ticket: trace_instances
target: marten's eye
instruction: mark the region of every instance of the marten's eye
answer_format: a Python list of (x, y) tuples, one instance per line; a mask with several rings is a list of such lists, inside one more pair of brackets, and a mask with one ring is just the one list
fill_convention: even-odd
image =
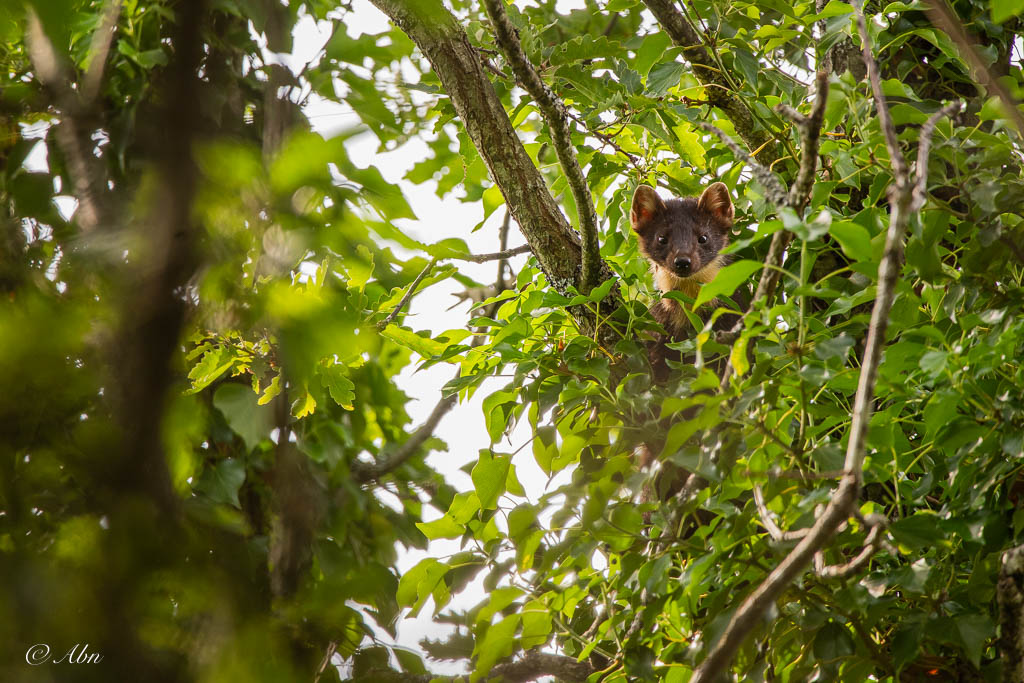
[(668, 239), (666, 235), (659, 235), (657, 239), (658, 243), (662, 245), (666, 245), (668, 241)]
[(708, 238), (709, 237), (705, 234), (698, 236), (698, 243), (703, 244), (707, 242)]

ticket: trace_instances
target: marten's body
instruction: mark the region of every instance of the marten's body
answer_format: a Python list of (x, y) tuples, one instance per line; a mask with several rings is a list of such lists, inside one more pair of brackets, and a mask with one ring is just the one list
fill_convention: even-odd
[[(662, 200), (652, 187), (638, 186), (632, 201), (631, 224), (638, 237), (640, 251), (650, 262), (656, 288), (663, 292), (678, 291), (695, 299), (701, 286), (712, 281), (726, 261), (721, 251), (727, 244), (734, 217), (734, 209), (728, 190), (722, 182), (716, 182), (709, 186), (700, 197)], [(673, 356), (664, 344), (670, 341), (680, 341), (690, 334), (691, 326), (679, 303), (675, 300), (662, 298), (651, 308), (652, 315), (665, 329), (667, 336), (656, 339), (649, 353), (657, 375), (663, 377), (668, 372), (663, 359)], [(736, 316), (723, 316), (718, 321), (730, 327)], [(706, 305), (708, 310), (713, 310), (715, 301)]]

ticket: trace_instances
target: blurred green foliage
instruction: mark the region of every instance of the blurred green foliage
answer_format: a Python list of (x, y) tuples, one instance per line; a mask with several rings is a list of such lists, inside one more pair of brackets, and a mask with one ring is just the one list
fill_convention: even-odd
[[(426, 607), (459, 631), (451, 640), (423, 644), (435, 659), (473, 659), (474, 679), (507, 656), (543, 646), (592, 663), (596, 680), (686, 680), (736, 607), (790, 549), (766, 534), (751, 494), (757, 484), (783, 529), (809, 527), (841, 467), (887, 218), (888, 158), (864, 77), (850, 5), (702, 0), (687, 3), (690, 19), (703, 22), (713, 57), (777, 152), (774, 170), (787, 182), (795, 176), (800, 136), (773, 109), (780, 102), (807, 111), (815, 51), (831, 50), (833, 65), (818, 177), (806, 215), (778, 214), (730, 151), (692, 124), (706, 120), (733, 130), (639, 0), (587, 0), (585, 9), (559, 14), (550, 0), (508, 7), (526, 52), (573, 114), (574, 141), (602, 220), (601, 250), (623, 287), (630, 334), (610, 350), (576, 331), (568, 306), (597, 308), (608, 287), (572, 299), (553, 292), (533, 261), (516, 273), (514, 286), (477, 305), (465, 328), (431, 336), (390, 318), (418, 274), (436, 260), (418, 291), (450, 278), (482, 291), (457, 265), (469, 247), (448, 234), (427, 245), (406, 230), (415, 208), (366, 160), (349, 158), (346, 139), (370, 130), (384, 152), (421, 140), (429, 151), (405, 176), (450, 201), (479, 202), (488, 217), (503, 202), (435, 75), (401, 30), (359, 34), (347, 2), (210, 1), (198, 26), (179, 26), (186, 2), (129, 0), (120, 7), (98, 99), (79, 138), (104, 175), (108, 222), (84, 232), (73, 211), (77, 179), (56, 131), (71, 115), (41, 82), (25, 46), (26, 12), (35, 12), (77, 92), (87, 73), (106, 2), (7, 2), (1, 15), (0, 182), (0, 680), (276, 680), (338, 679), (323, 659), (336, 652), (362, 681), (427, 672), (421, 657), (377, 637)], [(938, 125), (930, 166), (929, 203), (912, 221), (870, 425), (862, 514), (884, 514), (896, 552), (880, 551), (862, 573), (835, 581), (809, 574), (791, 587), (733, 664), (739, 680), (998, 680), (996, 580), (1001, 552), (1023, 540), (1024, 240), (1020, 137), (949, 38), (931, 26), (920, 3), (868, 3), (870, 30), (901, 143), (913, 152), (921, 123), (945, 101), (964, 99), (966, 113)], [(665, 385), (653, 385), (640, 333), (655, 327), (645, 308), (657, 296), (628, 225), (629, 200), (638, 182), (658, 182), (663, 194), (696, 195), (714, 178), (734, 190), (738, 229), (717, 293), (727, 296), (755, 281), (772, 233), (784, 228), (796, 233), (777, 300), (757, 307), (732, 347), (717, 343), (707, 327), (679, 345), (688, 358)], [(167, 394), (146, 397), (160, 411), (159, 458), (137, 464), (124, 359), (132, 354), (136, 296), (161, 248), (151, 227), (161, 184), (159, 110), (193, 106), (201, 124), (191, 146), (199, 180), (190, 208), (193, 251), (188, 277), (172, 293), (187, 309), (168, 356)], [(481, 418), (492, 441), (470, 469), (473, 490), (455, 491), (422, 457), (447, 445), (432, 437), (379, 479), (366, 478), (366, 462), (388, 463), (416, 428), (395, 378), (403, 369), (437, 364), (459, 369), (441, 395), (467, 399), (490, 377)], [(314, 96), (350, 106), (362, 124), (328, 138), (313, 132), (299, 106), (280, 149), (265, 148), (267, 63), (259, 41), (308, 17), (333, 21), (333, 35), (288, 93), (296, 105)], [(496, 94), (568, 216), (576, 215), (535, 106), (514, 89), (477, 2), (449, 2), (492, 73)], [(1016, 98), (1024, 94), (1015, 3), (958, 2), (954, 9), (980, 41), (982, 57)], [(638, 470), (632, 454), (645, 443), (664, 467), (694, 471), (710, 483), (690, 500), (651, 503), (643, 491), (670, 489), (670, 478)], [(167, 102), (182, 29), (196, 31), (203, 45), (196, 102)], [(26, 649), (47, 642), (58, 653), (83, 642), (105, 658), (99, 666), (28, 666)], [(461, 553), (427, 558), (399, 577), (396, 553), (442, 538), (463, 539)], [(525, 492), (514, 463), (528, 455), (565, 485)], [(861, 550), (864, 528), (854, 520), (827, 549), (826, 561), (840, 564)], [(444, 610), (473, 581), (487, 588), (485, 600), (464, 614)], [(165, 471), (171, 504), (140, 485), (139, 467)], [(710, 361), (730, 355), (738, 373), (723, 389)], [(514, 454), (504, 436), (526, 422), (532, 438)]]

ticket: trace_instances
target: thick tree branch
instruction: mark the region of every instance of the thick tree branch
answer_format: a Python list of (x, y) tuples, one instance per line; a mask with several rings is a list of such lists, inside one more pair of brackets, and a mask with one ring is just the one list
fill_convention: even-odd
[(767, 144), (771, 139), (767, 132), (756, 127), (750, 111), (708, 52), (700, 35), (675, 6), (672, 0), (643, 0), (676, 45), (683, 48), (683, 56), (692, 65), (694, 75), (705, 87), (709, 103), (723, 111), (732, 123), (737, 132), (750, 149), (760, 150), (757, 155), (762, 164), (769, 165), (778, 158), (773, 147)]
[(564, 104), (540, 77), (522, 48), (515, 30), (506, 12), (503, 0), (484, 0), (484, 4), (495, 31), (495, 39), (508, 61), (519, 84), (530, 94), (547, 123), (555, 151), (572, 192), (577, 209), (579, 228), (583, 243), (580, 291), (586, 293), (600, 282), (600, 249), (598, 239), (598, 223), (591, 193), (575, 153), (569, 129), (569, 118)]
[[(726, 671), (739, 647), (793, 580), (802, 573), (817, 554), (856, 510), (862, 484), (867, 428), (872, 412), (875, 385), (891, 308), (895, 294), (895, 283), (902, 260), (902, 242), (914, 200), (915, 186), (925, 183), (920, 176), (927, 173), (927, 151), (918, 167), (918, 183), (910, 183), (908, 164), (895, 143), (891, 150), (895, 179), (890, 189), (890, 221), (884, 250), (879, 269), (877, 290), (853, 409), (844, 469), (845, 474), (821, 516), (792, 551), (747, 598), (735, 613), (715, 646), (694, 673), (690, 683), (707, 683), (717, 680)], [(874, 91), (880, 118), (887, 140), (897, 139), (888, 108), (879, 87)], [(858, 12), (865, 44), (863, 58), (876, 83), (878, 69), (868, 43), (862, 13)], [(922, 139), (934, 131), (934, 123), (930, 121), (931, 125), (922, 130)], [(855, 561), (866, 562), (870, 555), (862, 552)], [(927, 150), (930, 140), (921, 139)], [(949, 105), (935, 116), (944, 115)], [(841, 566), (834, 571), (841, 573), (846, 570)]]
[[(474, 48), (470, 43), (463, 28), (439, 0), (371, 0), (410, 37), (430, 62), (466, 130), (502, 193), (508, 206), (553, 288), (563, 294), (569, 294), (571, 286), (577, 285), (582, 271), (582, 252), (579, 239), (569, 225), (547, 187), (546, 183), (519, 140)], [(609, 349), (619, 338), (618, 332), (605, 321), (608, 310), (602, 305), (602, 323), (598, 329), (598, 316), (582, 307), (574, 307), (570, 312), (583, 333), (596, 338)], [(614, 289), (607, 302), (609, 309), (617, 306), (620, 298)], [(600, 280), (610, 276), (610, 271), (602, 262)]]

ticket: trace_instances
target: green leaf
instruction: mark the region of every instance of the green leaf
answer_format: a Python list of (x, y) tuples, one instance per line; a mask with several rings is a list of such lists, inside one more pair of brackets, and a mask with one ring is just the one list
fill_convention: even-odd
[(192, 381), (191, 393), (199, 392), (218, 378), (234, 364), (234, 357), (226, 347), (218, 346), (206, 352), (200, 361), (193, 367), (188, 376)]
[(499, 496), (505, 492), (506, 481), (511, 460), (507, 455), (494, 455), (488, 450), (481, 450), (479, 459), (470, 474), (482, 509), (495, 509)]
[(950, 389), (943, 389), (931, 395), (923, 411), (925, 434), (930, 437), (935, 435), (944, 427), (950, 424), (957, 411), (962, 399), (958, 393)]
[(520, 643), (523, 649), (528, 649), (542, 645), (547, 641), (553, 627), (553, 619), (546, 605), (541, 600), (531, 600), (524, 605), (522, 611), (522, 630), (520, 638)]
[(634, 62), (634, 67), (639, 74), (646, 78), (652, 67), (672, 45), (671, 38), (663, 31), (657, 31), (644, 37), (641, 47), (637, 51), (637, 56)]
[(944, 370), (947, 363), (948, 353), (940, 349), (929, 351), (922, 356), (919, 362), (920, 367), (930, 379), (935, 380)]
[(213, 401), (214, 405), (224, 416), (232, 430), (240, 436), (249, 451), (256, 447), (264, 438), (268, 438), (274, 427), (274, 420), (272, 410), (259, 405), (257, 395), (248, 387), (235, 383), (225, 383), (215, 391)]
[(447, 345), (390, 323), (385, 329), (381, 331), (381, 335), (393, 341), (414, 351), (424, 359), (428, 359), (440, 354), (446, 349)]
[(481, 508), (478, 496), (475, 492), (470, 491), (456, 494), (448, 510), (447, 515), (453, 519), (457, 524), (464, 524), (474, 518)]
[(651, 70), (647, 78), (646, 94), (652, 97), (657, 97), (665, 95), (669, 89), (674, 87), (679, 84), (683, 74), (687, 69), (686, 65), (674, 61), (667, 63), (658, 65)]
[(911, 549), (919, 549), (939, 545), (945, 538), (945, 534), (941, 528), (938, 516), (932, 513), (921, 511), (910, 517), (898, 520), (891, 525), (890, 531), (897, 542)]
[(238, 492), (245, 480), (246, 474), (245, 465), (242, 460), (234, 458), (227, 458), (216, 463), (212, 466), (207, 468), (197, 485), (196, 490), (203, 493), (216, 503), (231, 505), (240, 509)]
[(815, 637), (813, 643), (813, 651), (816, 658), (823, 662), (830, 662), (854, 654), (856, 650), (852, 637), (844, 626), (833, 621), (830, 621), (821, 627)]
[(428, 598), (432, 596), (439, 583), (448, 572), (449, 566), (433, 558), (424, 558), (400, 578), (396, 595), (396, 599), (399, 606), (410, 607), (410, 615), (415, 616)]
[(993, 22), (1000, 24), (1024, 11), (1024, 0), (992, 0), (991, 7), (991, 17)]
[(419, 522), (414, 525), (429, 539), (434, 540), (444, 538), (457, 538), (461, 536), (465, 533), (465, 528), (463, 524), (459, 524), (450, 516), (447, 514), (431, 522)]
[(473, 672), (470, 676), (471, 683), (479, 680), (489, 672), (498, 661), (511, 654), (515, 649), (516, 642), (514, 637), (521, 620), (521, 614), (513, 614), (494, 624), (489, 626), (483, 638), (479, 640), (475, 650), (478, 655), (477, 662)]
[(348, 378), (346, 366), (339, 364), (319, 368), (322, 384), (328, 391), (332, 399), (340, 406), (346, 410), (353, 410), (353, 403), (355, 396), (355, 384)]
[(871, 244), (871, 236), (865, 228), (858, 224), (851, 221), (842, 220), (833, 222), (829, 228), (829, 232), (839, 244), (846, 256), (855, 261), (868, 262), (872, 261), (873, 252)]
[(987, 642), (996, 636), (995, 624), (988, 615), (980, 613), (973, 614), (958, 614), (954, 619), (961, 642), (968, 657), (975, 667), (979, 667), (981, 658), (985, 651)]
[(297, 418), (302, 418), (310, 415), (314, 413), (317, 403), (313, 395), (307, 390), (299, 391), (299, 397), (292, 403), (291, 414)]
[(711, 282), (702, 286), (694, 303), (695, 307), (711, 301), (720, 296), (731, 296), (743, 282), (762, 267), (762, 263), (751, 260), (742, 260), (727, 266), (720, 271)]
[(743, 376), (749, 369), (749, 363), (747, 355), (747, 350), (749, 339), (749, 335), (742, 334), (734, 343), (730, 352), (730, 362), (734, 369), (737, 376)]

